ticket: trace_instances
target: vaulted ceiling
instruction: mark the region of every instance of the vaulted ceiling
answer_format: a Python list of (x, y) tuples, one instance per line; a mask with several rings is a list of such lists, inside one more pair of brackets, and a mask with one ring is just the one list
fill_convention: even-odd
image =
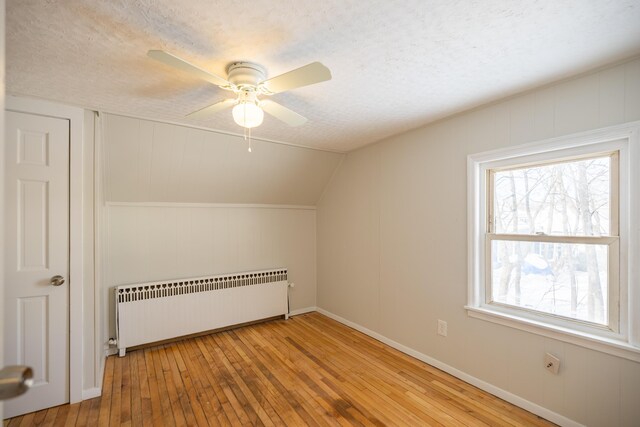
[(306, 116), (310, 121), (295, 129), (269, 117), (253, 133), (253, 137), (345, 152), (469, 108), (640, 53), (640, 0), (449, 0), (362, 1), (358, 0), (221, 1), (127, 0), (110, 1), (52, 0), (8, 0), (6, 18), (7, 92), (43, 98), (100, 110), (187, 124), (233, 133), (242, 133), (228, 111), (217, 113), (204, 121), (185, 118), (185, 114), (228, 97), (228, 92), (147, 58), (148, 49), (163, 49), (224, 77), (227, 64), (244, 59), (262, 64), (271, 77), (314, 61), (320, 61), (332, 70), (333, 80), (273, 96), (274, 100)]

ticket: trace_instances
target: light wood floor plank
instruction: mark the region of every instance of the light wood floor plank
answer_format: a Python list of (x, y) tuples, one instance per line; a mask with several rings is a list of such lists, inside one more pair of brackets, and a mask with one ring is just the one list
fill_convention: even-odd
[(82, 402), (81, 409), (82, 413), (82, 407), (86, 403), (90, 404), (89, 405), (88, 417), (84, 418), (80, 418), (80, 415), (78, 418), (77, 426), (93, 426), (98, 425), (102, 398), (96, 398), (91, 400)]
[[(125, 358), (122, 363), (121, 380), (121, 390), (120, 413), (120, 425), (131, 425), (132, 407), (130, 368), (132, 358)], [(113, 425), (117, 425), (114, 420), (110, 423)]]
[(33, 423), (37, 425), (41, 425), (43, 422), (45, 418), (47, 411), (46, 409), (37, 412), (34, 414)]
[(115, 363), (112, 382), (112, 389), (111, 408), (109, 411), (109, 426), (115, 427), (120, 425), (122, 411), (121, 403), (124, 397), (122, 395), (123, 390), (122, 383), (122, 378), (125, 362), (123, 359), (121, 363)]
[[(317, 406), (314, 408), (313, 402), (314, 396), (309, 395), (304, 388), (299, 385), (291, 387), (291, 385), (295, 380), (295, 372), (287, 369), (285, 365), (280, 361), (276, 361), (275, 355), (265, 349), (259, 340), (252, 341), (251, 336), (253, 331), (249, 329), (244, 329), (242, 334), (238, 335), (241, 341), (253, 358), (253, 360), (261, 370), (266, 379), (271, 382), (280, 394), (292, 408), (298, 416), (302, 417), (307, 425), (338, 425), (337, 421), (331, 416), (327, 410), (319, 412)], [(313, 418), (314, 413), (323, 417)]]
[(55, 427), (60, 427), (64, 426), (70, 409), (70, 405), (62, 405), (58, 407), (58, 410), (55, 418), (53, 421), (52, 425)]
[[(200, 350), (195, 340), (187, 340), (178, 344), (190, 355), (191, 365), (195, 368), (194, 372), (199, 375), (200, 379), (206, 386), (205, 390), (207, 394), (208, 401), (211, 405), (216, 417), (213, 421), (217, 421), (218, 424), (227, 426), (234, 425), (239, 425), (240, 422), (225, 394), (220, 383), (215, 377), (212, 368), (211, 370), (205, 356)], [(211, 426), (216, 424), (210, 421)]]
[(44, 427), (49, 427), (53, 426), (54, 423), (59, 410), (59, 407), (52, 407), (54, 408), (50, 408), (46, 411), (46, 415), (41, 425)]
[(137, 374), (140, 394), (140, 401), (142, 424), (145, 427), (149, 427), (153, 426), (153, 409), (150, 389), (149, 386), (149, 377), (146, 368), (146, 363), (144, 351), (135, 351), (130, 356), (135, 359), (136, 363)]
[(163, 346), (158, 349), (156, 355), (160, 363), (160, 367), (162, 371), (162, 375), (167, 392), (167, 395), (169, 399), (171, 410), (173, 414), (175, 423), (177, 427), (183, 427), (187, 425), (186, 415), (180, 402), (181, 396), (174, 382), (166, 355), (165, 347)]
[(115, 358), (107, 358), (105, 369), (103, 389), (103, 396), (100, 400), (100, 408), (98, 414), (98, 424), (101, 426), (107, 426), (109, 423), (111, 403), (113, 396), (113, 391), (118, 392), (118, 390), (113, 390), (113, 379), (115, 364)]
[(206, 426), (208, 423), (203, 411), (200, 401), (197, 394), (197, 386), (192, 382), (185, 365), (183, 364), (176, 346), (169, 346), (164, 349), (173, 379), (174, 383), (179, 391), (180, 403), (184, 412), (187, 425), (197, 425)]
[[(251, 401), (261, 419), (265, 425), (285, 425), (281, 416), (285, 416), (286, 410), (278, 405), (271, 397), (272, 393), (270, 387), (262, 384), (260, 376), (254, 369), (255, 366), (251, 363), (246, 363), (239, 353), (238, 345), (230, 337), (229, 331), (217, 335), (218, 343), (224, 350), (225, 354), (234, 370), (238, 373), (240, 382), (245, 384), (245, 395), (248, 394), (252, 395)], [(262, 408), (262, 413), (258, 412)]]
[(128, 378), (130, 382), (130, 415), (131, 425), (136, 426), (142, 426), (142, 415), (141, 382), (138, 375), (139, 371), (138, 364), (138, 356), (139, 352), (137, 352), (129, 358), (129, 376)]
[[(65, 427), (71, 427), (76, 425), (77, 420), (80, 410), (82, 403), (77, 403), (72, 405), (67, 405), (69, 406), (69, 410), (64, 418), (64, 422), (61, 424)], [(84, 402), (89, 402), (88, 400)]]
[(3, 421), (4, 427), (45, 425), (66, 426), (231, 426), (244, 425), (267, 426), (381, 426), (385, 425), (480, 426), (549, 426), (553, 424), (509, 403), (317, 313), (310, 313), (287, 320), (276, 320), (129, 352), (124, 358), (109, 357), (106, 362), (102, 397), (75, 404), (51, 408)]
[(239, 359), (247, 370), (251, 371), (259, 383), (265, 390), (265, 396), (277, 410), (279, 416), (286, 425), (318, 425), (309, 415), (307, 411), (300, 405), (295, 405), (296, 400), (288, 398), (287, 394), (288, 390), (269, 370), (256, 355), (252, 352), (252, 348), (246, 346), (240, 337), (242, 332), (231, 331), (228, 335), (230, 345), (229, 348), (236, 353)]
[(265, 332), (257, 328), (250, 332), (253, 339), (261, 343), (265, 350), (265, 355), (271, 359), (271, 366), (282, 366), (285, 371), (284, 376), (289, 384), (298, 381), (297, 388), (302, 395), (306, 396), (315, 403), (316, 407), (321, 407), (325, 416), (333, 420), (334, 425), (350, 425), (347, 421), (333, 404), (333, 399), (327, 397), (327, 393), (320, 389), (318, 389), (305, 372), (309, 367), (304, 365), (308, 362), (298, 354), (292, 352), (290, 348), (283, 348), (274, 336), (265, 337), (261, 336), (260, 332)]
[(205, 422), (201, 424), (199, 420), (199, 425), (213, 425), (229, 426), (228, 418), (224, 414), (222, 407), (212, 387), (207, 379), (207, 375), (201, 370), (197, 353), (191, 350), (190, 347), (185, 346), (185, 342), (179, 342), (174, 348), (175, 357), (182, 375), (186, 375), (183, 379), (185, 387), (189, 388), (189, 384), (192, 384), (197, 399), (200, 405), (202, 412), (201, 416), (197, 410), (195, 410), (196, 418), (204, 417)]
[[(207, 368), (211, 370), (215, 383), (219, 384), (219, 399), (223, 400), (229, 404), (224, 413), (228, 413), (230, 417), (235, 419), (232, 425), (247, 425), (251, 423), (249, 416), (245, 410), (245, 405), (243, 404), (244, 396), (240, 393), (236, 394), (237, 391), (232, 390), (232, 386), (236, 389), (238, 387), (230, 383), (230, 379), (223, 366), (218, 363), (218, 356), (209, 349), (208, 342), (202, 337), (198, 337), (196, 342), (207, 363)], [(237, 419), (239, 424), (235, 424)]]
[[(406, 424), (425, 424), (426, 420), (420, 418), (398, 405), (395, 401), (384, 388), (380, 388), (378, 384), (373, 384), (367, 379), (370, 372), (375, 372), (377, 377), (384, 371), (380, 367), (368, 366), (364, 365), (368, 357), (355, 353), (351, 359), (346, 345), (343, 351), (338, 353), (344, 357), (345, 366), (342, 368), (344, 372), (350, 371), (352, 373), (350, 381), (346, 382), (342, 379), (343, 384), (349, 382), (360, 390), (359, 396), (372, 396), (375, 400), (384, 402), (385, 411), (393, 415), (391, 419), (400, 420)], [(311, 342), (315, 349), (324, 349), (324, 351), (319, 351), (325, 361), (329, 359), (331, 354), (335, 353), (341, 346), (339, 342), (323, 340), (320, 334), (301, 335), (302, 336), (314, 337), (304, 342)], [(296, 329), (273, 328), (274, 331), (281, 333), (284, 339), (290, 338), (290, 333)], [(339, 377), (334, 368), (326, 372), (333, 372), (336, 377)], [(324, 366), (329, 366), (324, 361)]]
[[(163, 407), (160, 400), (159, 389), (158, 383), (156, 377), (156, 373), (153, 362), (152, 349), (144, 349), (144, 370), (148, 383), (149, 397), (151, 405), (152, 426), (162, 426), (164, 417), (166, 421), (167, 414), (163, 415)], [(167, 415), (169, 416), (173, 422), (172, 414)], [(142, 371), (141, 376), (142, 378)]]
[(19, 425), (22, 427), (26, 427), (30, 426), (37, 425), (34, 421), (35, 419), (36, 413), (29, 413), (31, 414), (26, 414), (22, 419)]
[(157, 388), (157, 393), (160, 403), (162, 411), (162, 417), (156, 418), (154, 413), (154, 421), (157, 420), (158, 425), (175, 426), (176, 424), (170, 396), (167, 387), (159, 355), (160, 347), (149, 349), (149, 357), (147, 361), (151, 361), (152, 365), (148, 366), (148, 372), (152, 371), (154, 372)]

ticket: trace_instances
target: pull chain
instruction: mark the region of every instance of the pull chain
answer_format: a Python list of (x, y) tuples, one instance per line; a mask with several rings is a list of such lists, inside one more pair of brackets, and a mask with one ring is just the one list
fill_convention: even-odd
[[(244, 127), (244, 140), (247, 141), (248, 141), (248, 152), (250, 153), (252, 152), (251, 143), (251, 128)], [(246, 125), (246, 107), (244, 110), (244, 122)]]
[(248, 152), (252, 153), (251, 138), (251, 128), (246, 128), (245, 126), (244, 131), (244, 140), (248, 142)]

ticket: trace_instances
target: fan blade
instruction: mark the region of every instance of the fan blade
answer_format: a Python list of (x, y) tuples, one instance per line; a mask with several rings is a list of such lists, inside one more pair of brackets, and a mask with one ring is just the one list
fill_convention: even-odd
[(268, 100), (263, 100), (260, 104), (264, 111), (276, 118), (282, 121), (291, 126), (299, 126), (307, 122), (307, 119), (299, 114), (275, 102)]
[(232, 107), (236, 103), (236, 99), (226, 99), (216, 103), (203, 108), (199, 110), (192, 112), (185, 117), (195, 118), (197, 119), (206, 118), (216, 112)]
[(158, 61), (168, 65), (214, 84), (218, 86), (230, 86), (229, 82), (223, 78), (208, 72), (173, 55), (161, 50), (148, 50), (148, 56)]
[(317, 83), (329, 80), (332, 78), (330, 70), (318, 61), (307, 65), (272, 78), (261, 83), (260, 86), (264, 87), (269, 94), (275, 94), (292, 89)]

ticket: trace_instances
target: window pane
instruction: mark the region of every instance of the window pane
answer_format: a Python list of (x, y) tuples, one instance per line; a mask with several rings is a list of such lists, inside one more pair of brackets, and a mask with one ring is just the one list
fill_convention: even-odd
[(610, 156), (540, 166), (533, 166), (512, 170), (496, 171), (494, 175), (494, 233), (527, 234), (545, 233), (549, 235), (594, 236), (608, 235), (610, 231)]
[(604, 245), (595, 245), (492, 240), (491, 281), (492, 301), (547, 313), (604, 325), (608, 325), (608, 247)]

